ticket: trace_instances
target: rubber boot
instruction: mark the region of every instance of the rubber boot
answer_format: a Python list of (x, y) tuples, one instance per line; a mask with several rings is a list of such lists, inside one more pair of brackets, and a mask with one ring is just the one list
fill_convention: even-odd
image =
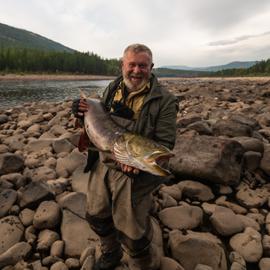
[(160, 257), (152, 246), (145, 251), (138, 255), (134, 257), (132, 257), (130, 256), (128, 264), (130, 270), (158, 270), (160, 266)]
[(120, 243), (118, 241), (115, 233), (105, 237), (100, 237), (101, 249), (101, 255), (100, 257), (95, 264), (94, 269), (95, 270), (112, 270), (117, 266), (119, 265), (123, 254)]

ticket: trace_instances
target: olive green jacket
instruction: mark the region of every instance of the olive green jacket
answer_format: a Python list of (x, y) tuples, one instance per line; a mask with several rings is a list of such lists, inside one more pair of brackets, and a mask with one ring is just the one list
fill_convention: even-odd
[[(171, 149), (174, 147), (176, 136), (176, 120), (178, 105), (176, 97), (160, 85), (156, 77), (152, 73), (151, 80), (151, 86), (150, 90), (146, 95), (139, 117), (136, 121), (134, 127), (133, 132), (154, 140), (155, 141)], [(118, 88), (120, 81), (124, 78), (120, 76), (109, 84), (107, 88), (105, 89), (102, 100), (108, 110), (110, 110), (111, 103), (113, 99), (114, 95), (114, 91)]]

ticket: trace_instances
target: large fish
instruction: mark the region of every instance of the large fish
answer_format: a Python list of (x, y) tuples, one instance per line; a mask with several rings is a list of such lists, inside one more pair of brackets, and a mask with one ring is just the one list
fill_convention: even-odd
[(101, 151), (109, 152), (113, 153), (115, 160), (119, 162), (155, 175), (164, 176), (170, 175), (169, 171), (162, 167), (157, 163), (163, 160), (167, 160), (173, 156), (173, 154), (169, 149), (164, 146), (159, 144), (152, 140), (130, 132), (116, 124), (105, 109), (100, 100), (92, 98), (87, 98), (83, 92), (80, 97), (86, 99), (88, 106), (88, 111), (84, 113), (84, 126), (87, 134), (91, 142)]

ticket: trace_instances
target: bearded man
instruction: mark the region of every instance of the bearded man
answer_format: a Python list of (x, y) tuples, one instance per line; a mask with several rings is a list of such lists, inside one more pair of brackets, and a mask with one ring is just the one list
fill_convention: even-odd
[[(92, 162), (88, 189), (87, 212), (87, 219), (91, 227), (100, 238), (101, 246), (101, 256), (97, 261), (94, 269), (105, 270), (114, 269), (120, 262), (123, 255), (123, 249), (129, 256), (129, 269), (140, 270), (154, 270), (159, 268), (160, 260), (152, 243), (153, 231), (150, 219), (150, 215), (153, 204), (152, 195), (153, 190), (164, 181), (164, 177), (156, 176), (126, 165), (117, 163), (110, 154), (100, 152), (95, 154), (90, 152), (90, 155), (97, 157)], [(174, 147), (176, 132), (177, 99), (168, 91), (161, 86), (152, 71), (153, 65), (151, 49), (142, 44), (132, 44), (125, 49), (121, 60), (122, 74), (108, 85), (104, 92), (102, 100), (106, 109), (116, 123), (130, 131), (151, 139), (171, 149)], [(84, 99), (73, 101), (73, 112), (76, 117), (82, 117), (88, 106)]]

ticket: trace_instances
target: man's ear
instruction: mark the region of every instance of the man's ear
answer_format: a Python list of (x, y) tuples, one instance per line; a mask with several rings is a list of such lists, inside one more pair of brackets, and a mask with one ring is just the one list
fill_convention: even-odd
[(153, 68), (154, 64), (153, 62), (151, 65), (151, 70)]
[(121, 57), (119, 61), (120, 65), (121, 69), (123, 65), (123, 57)]

